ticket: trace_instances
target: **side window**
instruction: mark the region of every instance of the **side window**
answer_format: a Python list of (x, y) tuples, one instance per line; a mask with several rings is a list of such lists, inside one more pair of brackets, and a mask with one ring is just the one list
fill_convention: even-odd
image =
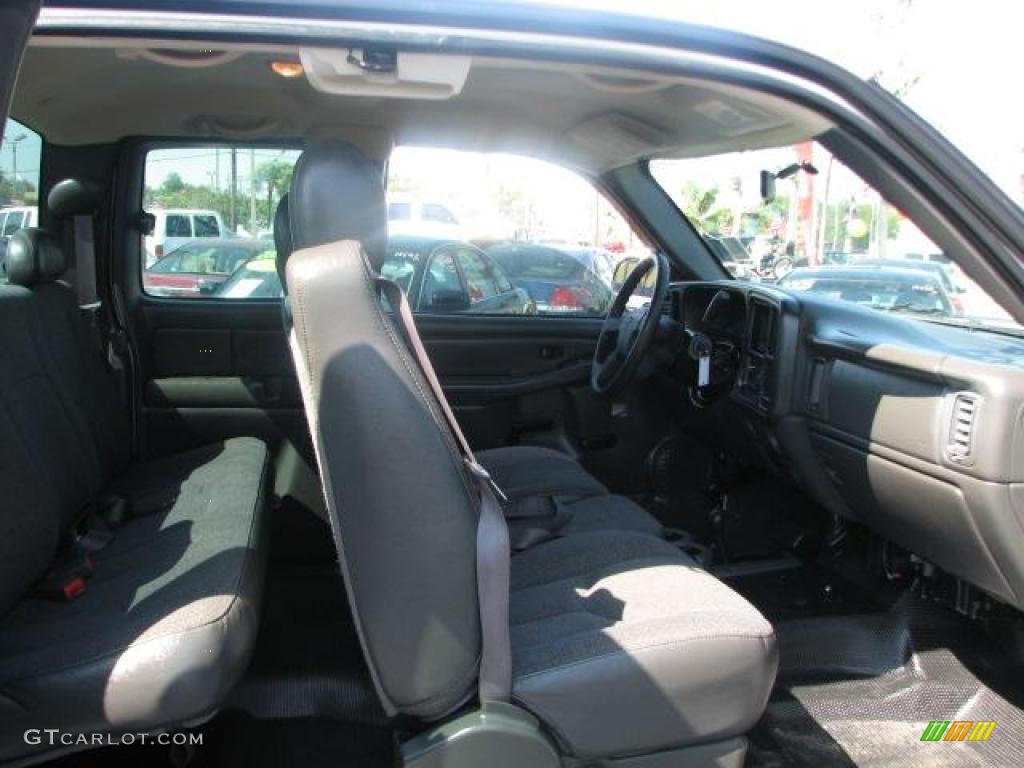
[(449, 250), (435, 252), (428, 261), (423, 280), (419, 303), (414, 308), (424, 312), (455, 312), (469, 309), (471, 299), (464, 286), (460, 277), (453, 252)]
[(411, 250), (397, 249), (388, 252), (386, 259), (381, 268), (381, 275), (397, 283), (408, 295), (412, 287), (419, 265), (425, 262), (426, 255), (417, 251)]
[(393, 202), (388, 204), (388, 221), (408, 221), (411, 217), (411, 204), (406, 202)]
[(442, 205), (431, 203), (424, 203), (422, 206), (422, 218), (426, 221), (430, 221), (448, 224), (457, 224), (457, 221), (449, 209)]
[(9, 236), (13, 234), (19, 229), (23, 227), (23, 223), (25, 216), (24, 212), (17, 211), (13, 212), (8, 212), (4, 223), (2, 232), (3, 236)]
[(590, 182), (566, 168), (525, 156), (401, 146), (392, 152), (388, 165), (389, 236), (460, 244), (456, 266), (464, 278), (469, 304), (464, 308), (482, 314), (604, 316), (614, 297), (612, 284), (616, 266), (622, 259), (647, 257), (652, 253), (617, 210)]
[(457, 253), (458, 264), (462, 269), (471, 303), (474, 304), (491, 299), (499, 294), (498, 278), (492, 262), (482, 255), (469, 249), (460, 249)]
[(0, 143), (0, 281), (6, 281), (5, 259), (7, 243), (10, 237), (21, 228), (38, 226), (38, 198), (41, 156), (43, 144), (41, 136), (15, 120), (9, 118), (4, 125)]
[(184, 215), (179, 215), (169, 214), (166, 218), (166, 225), (165, 230), (167, 237), (191, 237), (192, 234), (189, 217)]
[(200, 238), (208, 238), (219, 237), (221, 233), (215, 216), (209, 215), (195, 215), (193, 219), (195, 237)]
[[(277, 205), (289, 186), (299, 151), (284, 147), (194, 146), (164, 147), (148, 151), (144, 169), (144, 191), (140, 206), (154, 218), (154, 229), (141, 237), (142, 283), (147, 295), (178, 299), (206, 298), (239, 300), (281, 297), (281, 283), (274, 264), (273, 221)], [(173, 264), (165, 261), (177, 256)]]

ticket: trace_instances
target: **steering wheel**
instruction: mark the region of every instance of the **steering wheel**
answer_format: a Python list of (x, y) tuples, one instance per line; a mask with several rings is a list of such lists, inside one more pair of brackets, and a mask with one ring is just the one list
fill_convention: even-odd
[[(604, 321), (593, 359), (590, 381), (593, 391), (601, 396), (612, 397), (620, 393), (633, 378), (656, 333), (669, 283), (669, 265), (664, 256), (659, 254), (655, 257), (646, 257), (636, 265), (623, 284), (615, 298)], [(633, 309), (627, 308), (627, 303), (642, 281), (653, 269), (657, 269), (655, 287), (649, 304)]]

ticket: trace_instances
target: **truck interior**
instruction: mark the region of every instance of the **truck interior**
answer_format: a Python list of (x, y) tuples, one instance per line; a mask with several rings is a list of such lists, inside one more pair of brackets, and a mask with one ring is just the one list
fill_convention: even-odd
[[(346, 18), (325, 7), (251, 15), (206, 12), (179, 10), (43, 8), (11, 79), (10, 117), (41, 137), (37, 225), (10, 233), (0, 287), (0, 764), (232, 766), (731, 766), (1020, 765), (1024, 758), (1024, 529), (1024, 341), (1019, 333), (920, 320), (820, 294), (734, 278), (656, 178), (657, 163), (817, 143), (889, 198), (1018, 321), (1024, 302), (1011, 279), (1013, 251), (916, 151), (857, 98), (711, 34), (659, 46), (583, 32), (404, 22)], [(387, 186), (398, 147), (514, 156), (570, 170), (605, 200), (652, 255), (638, 260), (603, 315), (426, 311), (389, 278)], [(152, 158), (165, 151), (185, 176), (190, 155), (212, 150), (225, 166), (267, 152), (290, 162), (286, 188), (265, 187), (268, 260), (252, 274), (280, 280), (279, 294), (227, 301), (197, 284), (194, 296), (146, 290)], [(202, 745), (111, 743), (96, 735), (201, 733)], [(960, 743), (932, 743), (922, 736), (934, 721), (972, 724)]]

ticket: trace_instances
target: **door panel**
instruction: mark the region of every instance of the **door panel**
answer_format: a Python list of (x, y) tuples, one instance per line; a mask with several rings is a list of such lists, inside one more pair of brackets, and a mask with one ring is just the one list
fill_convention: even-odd
[[(590, 362), (601, 326), (601, 319), (418, 315), (417, 325), (451, 404), (472, 445), (479, 450), (513, 444), (547, 445), (578, 455), (588, 466), (604, 468), (638, 460), (631, 453), (633, 420), (614, 416), (629, 412), (623, 400), (613, 404), (594, 395), (589, 387)], [(274, 444), (288, 438), (309, 459), (312, 455), (298, 384), (295, 377), (277, 302), (207, 302), (143, 298), (137, 309), (137, 331), (143, 386), (144, 445), (149, 453), (177, 450), (234, 435), (256, 435)]]
[(274, 446), (287, 438), (311, 459), (311, 449), (298, 385), (284, 333), (279, 302), (179, 301), (141, 297), (136, 314), (136, 331), (142, 383), (142, 414), (144, 450), (149, 455), (188, 448), (217, 439), (240, 435), (255, 435)]
[(518, 443), (549, 445), (577, 452), (615, 441), (607, 418), (611, 405), (592, 396), (587, 385), (591, 360), (602, 320), (582, 318), (426, 316), (417, 316), (417, 325), (445, 391), (471, 444), (480, 449)]

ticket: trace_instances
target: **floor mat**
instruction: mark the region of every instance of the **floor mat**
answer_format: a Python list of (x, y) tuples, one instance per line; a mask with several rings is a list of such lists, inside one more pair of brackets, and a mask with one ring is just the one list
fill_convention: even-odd
[(310, 568), (279, 567), (272, 570), (267, 579), (261, 625), (253, 658), (246, 676), (233, 692), (226, 709), (236, 709), (262, 719), (304, 718), (321, 717), (365, 725), (386, 725), (387, 719), (373, 686), (350, 611), (341, 576), (336, 565)]
[[(805, 766), (817, 768), (935, 766), (941, 768), (1024, 765), (1024, 689), (1019, 668), (976, 625), (942, 607), (907, 599), (886, 613), (828, 617), (776, 624), (780, 641), (780, 673), (776, 693), (751, 738), (748, 766)], [(987, 742), (920, 741), (926, 727), (930, 721), (996, 721), (996, 725)]]

